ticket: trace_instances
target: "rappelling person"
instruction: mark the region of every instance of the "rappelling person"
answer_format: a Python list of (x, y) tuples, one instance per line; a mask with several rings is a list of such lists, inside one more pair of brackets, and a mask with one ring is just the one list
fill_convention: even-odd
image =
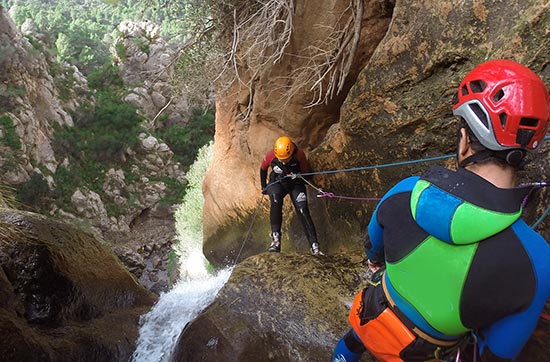
[(389, 190), (377, 207), (370, 221), (365, 242), (369, 271), (374, 274), (369, 286), (356, 296), (349, 315), (351, 330), (338, 342), (331, 361), (346, 362), (358, 361), (366, 349), (381, 362), (463, 360), (465, 355), (487, 362), (511, 361), (516, 358), (533, 332), (543, 309), (550, 296), (550, 248), (547, 242), (521, 219), (523, 204), (533, 186), (516, 186), (517, 172), (527, 161), (530, 153), (541, 144), (549, 127), (550, 111), (548, 90), (542, 80), (528, 68), (511, 60), (490, 60), (479, 65), (469, 72), (461, 82), (453, 103), (453, 113), (458, 119), (457, 156), (458, 170), (454, 171), (438, 166), (432, 167), (420, 177), (408, 177)]
[[(260, 178), (263, 194), (269, 195), (270, 204), (271, 242), (268, 250), (274, 252), (281, 252), (281, 234), (283, 199), (288, 193), (305, 231), (313, 255), (324, 255), (320, 250), (315, 227), (308, 208), (306, 186), (303, 177), (298, 174), (310, 172), (310, 167), (304, 152), (295, 145), (289, 137), (283, 136), (277, 139), (272, 150), (265, 155), (260, 168)], [(267, 181), (268, 170), (271, 166), (268, 185)]]

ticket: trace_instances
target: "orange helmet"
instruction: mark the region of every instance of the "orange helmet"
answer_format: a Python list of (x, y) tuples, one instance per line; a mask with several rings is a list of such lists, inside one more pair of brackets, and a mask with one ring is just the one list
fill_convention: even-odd
[(289, 137), (285, 136), (282, 136), (277, 139), (274, 145), (274, 152), (277, 159), (283, 160), (287, 159), (291, 157), (294, 151), (294, 145), (292, 141)]

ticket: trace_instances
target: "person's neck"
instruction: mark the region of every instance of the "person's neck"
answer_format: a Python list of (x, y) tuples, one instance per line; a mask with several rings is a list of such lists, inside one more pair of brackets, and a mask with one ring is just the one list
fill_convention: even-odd
[(465, 168), (490, 182), (494, 185), (499, 188), (513, 188), (516, 184), (516, 174), (515, 170), (511, 167), (507, 167), (496, 163), (490, 162), (486, 162), (484, 163), (477, 163), (466, 166)]

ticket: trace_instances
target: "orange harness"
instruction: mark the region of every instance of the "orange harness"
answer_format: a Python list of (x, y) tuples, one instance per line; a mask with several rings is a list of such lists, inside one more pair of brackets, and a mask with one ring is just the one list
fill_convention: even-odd
[(356, 296), (349, 315), (349, 321), (356, 334), (357, 334), (366, 348), (381, 362), (403, 362), (399, 355), (401, 351), (417, 338), (401, 321), (390, 308), (386, 308), (379, 316), (363, 325), (360, 325), (359, 311), (361, 308), (363, 294), (361, 290)]
[[(397, 307), (389, 294), (385, 284), (385, 278), (382, 278), (382, 285), (385, 296), (389, 306), (385, 309), (373, 319), (361, 325), (360, 313), (363, 307), (363, 291), (360, 291), (355, 298), (348, 319), (353, 329), (364, 345), (380, 362), (404, 362), (400, 355), (403, 350), (418, 338), (420, 338), (438, 347), (437, 350), (451, 348), (458, 345), (459, 341), (445, 341), (437, 339), (428, 335), (416, 327), (410, 328), (396, 315), (392, 309)], [(372, 285), (367, 288), (376, 288)], [(436, 357), (435, 361), (439, 361)]]

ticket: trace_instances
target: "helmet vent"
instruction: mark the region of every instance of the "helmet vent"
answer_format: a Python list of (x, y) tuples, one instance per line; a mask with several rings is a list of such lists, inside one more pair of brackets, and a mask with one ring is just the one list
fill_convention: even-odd
[(470, 103), (469, 106), (470, 108), (475, 114), (478, 118), (484, 125), (488, 130), (489, 128), (489, 123), (486, 115), (481, 108), (479, 104), (475, 103)]
[(480, 80), (475, 80), (477, 81), (472, 81), (470, 84), (470, 88), (473, 93), (479, 93), (483, 92), (486, 87), (486, 83), (484, 81)]
[(518, 129), (516, 137), (516, 143), (522, 146), (522, 147), (526, 147), (530, 142), (532, 138), (535, 134), (535, 130), (519, 129)]
[(462, 96), (465, 96), (469, 94), (467, 87), (464, 85), (461, 89)]
[(501, 100), (504, 96), (505, 95), (503, 90), (501, 89), (492, 97), (494, 98), (492, 98), (495, 103)]
[(507, 119), (507, 114), (505, 113), (500, 113), (499, 116), (500, 121), (502, 129), (504, 130), (506, 125)]
[(532, 127), (534, 128), (538, 126), (538, 120), (533, 118), (521, 118), (520, 122), (520, 126), (528, 127)]

